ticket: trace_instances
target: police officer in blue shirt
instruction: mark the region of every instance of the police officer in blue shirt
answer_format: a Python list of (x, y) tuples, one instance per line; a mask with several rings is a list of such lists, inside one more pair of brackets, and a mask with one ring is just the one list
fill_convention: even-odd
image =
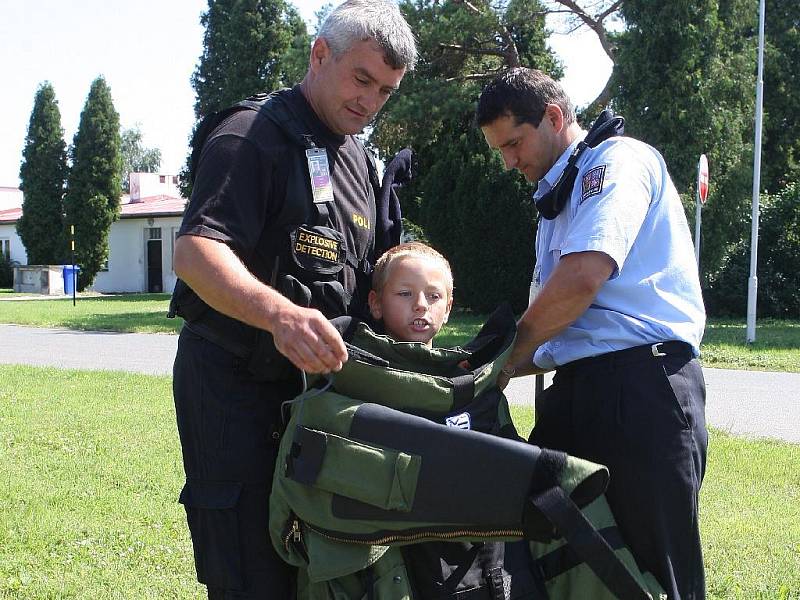
[(573, 107), (560, 85), (540, 71), (517, 67), (487, 85), (478, 102), (476, 118), (489, 146), (500, 151), (507, 169), (516, 168), (538, 187), (533, 197), (541, 214), (536, 239), (536, 259), (531, 304), (519, 321), (519, 333), (501, 385), (512, 376), (555, 369), (554, 383), (536, 401), (536, 424), (529, 441), (608, 465), (612, 477), (607, 495), (624, 538), (642, 567), (655, 574), (671, 599), (704, 599), (705, 585), (698, 525), (698, 496), (706, 464), (705, 387), (702, 371), (696, 359), (705, 323), (705, 314), (691, 239), (683, 208), (662, 156), (650, 146), (622, 135), (622, 119), (604, 115), (587, 134), (576, 122)]

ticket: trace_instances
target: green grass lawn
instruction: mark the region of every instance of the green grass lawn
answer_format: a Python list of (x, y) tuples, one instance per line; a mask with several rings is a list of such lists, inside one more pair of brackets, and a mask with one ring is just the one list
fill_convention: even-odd
[[(757, 322), (756, 342), (751, 345), (745, 344), (745, 320), (716, 319), (708, 322), (701, 348), (701, 363), (706, 367), (733, 369), (800, 372), (800, 322), (765, 319)], [(483, 320), (483, 316), (455, 312), (436, 340), (436, 345), (447, 346), (463, 343), (476, 333)]]
[[(203, 588), (195, 582), (189, 536), (177, 497), (183, 478), (168, 377), (13, 366), (0, 366), (0, 599), (66, 599), (119, 600), (203, 598)], [(741, 439), (712, 431), (708, 467), (701, 500), (701, 520), (710, 599), (799, 599), (800, 591), (800, 445)], [(520, 432), (526, 435), (532, 425), (532, 412), (524, 407), (511, 407)]]
[(701, 348), (703, 365), (709, 367), (738, 369), (800, 372), (800, 321), (765, 319), (757, 321), (756, 334), (756, 341), (750, 345), (745, 344), (746, 329), (745, 320), (715, 319), (708, 323)]
[[(174, 333), (180, 330), (182, 319), (166, 319), (169, 298), (167, 294), (131, 294), (127, 295), (79, 298), (74, 308), (71, 298), (29, 301), (23, 300), (0, 300), (0, 323), (12, 323), (45, 327), (64, 327), (73, 329), (133, 332)], [(721, 368), (800, 372), (800, 321), (760, 320), (757, 325), (756, 342), (750, 346), (745, 343), (745, 320), (710, 320), (701, 346), (703, 366)], [(480, 327), (485, 317), (457, 310), (436, 340), (436, 345), (445, 347), (463, 343), (472, 337)]]
[(70, 296), (51, 300), (4, 300), (0, 302), (0, 323), (10, 323), (43, 327), (61, 327), (82, 330), (98, 330), (128, 332), (167, 333), (177, 333), (180, 329), (182, 319), (167, 319), (166, 314), (169, 303), (170, 294), (129, 294), (113, 296), (97, 296), (79, 297), (74, 307)]

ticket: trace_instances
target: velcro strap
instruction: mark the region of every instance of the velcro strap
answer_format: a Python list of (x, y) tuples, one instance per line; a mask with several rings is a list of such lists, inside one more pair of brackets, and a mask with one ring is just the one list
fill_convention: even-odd
[(290, 451), (286, 460), (286, 476), (298, 482), (309, 486), (314, 484), (319, 476), (326, 450), (327, 438), (324, 433), (306, 428), (301, 426), (297, 426)]

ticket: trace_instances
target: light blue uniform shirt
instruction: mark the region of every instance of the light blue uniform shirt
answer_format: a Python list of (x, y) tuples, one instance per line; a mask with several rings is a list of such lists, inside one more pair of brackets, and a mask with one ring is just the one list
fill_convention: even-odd
[[(538, 348), (533, 359), (539, 367), (551, 369), (575, 360), (641, 345), (671, 340), (689, 342), (697, 357), (705, 323), (705, 315), (693, 245), (683, 207), (661, 154), (645, 143), (626, 137), (614, 137), (586, 150), (577, 163), (578, 173), (570, 199), (562, 212), (553, 220), (540, 219), (536, 241), (536, 264), (533, 287), (544, 285), (562, 256), (575, 252), (596, 251), (608, 255), (615, 263), (614, 271), (585, 313), (567, 329)], [(563, 170), (578, 141), (577, 139), (539, 182), (534, 198), (538, 198), (549, 190)]]

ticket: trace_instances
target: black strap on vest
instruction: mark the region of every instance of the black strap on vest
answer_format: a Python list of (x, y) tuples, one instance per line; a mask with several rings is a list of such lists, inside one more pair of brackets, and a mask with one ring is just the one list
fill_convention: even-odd
[(471, 372), (466, 374), (457, 376), (451, 379), (453, 386), (453, 404), (454, 408), (465, 406), (472, 401), (475, 395), (475, 374)]
[(614, 550), (558, 484), (559, 475), (566, 462), (566, 454), (560, 452), (543, 449), (534, 479), (541, 482), (548, 477), (552, 478), (548, 486), (542, 491), (533, 493), (530, 498), (533, 505), (554, 525), (559, 536), (565, 539), (574, 553), (586, 563), (607, 588), (621, 600), (652, 600), (650, 594), (642, 588), (627, 568), (615, 554)]
[[(569, 544), (565, 544), (540, 557), (535, 561), (536, 565), (546, 581), (553, 579), (563, 574), (579, 565), (582, 561), (580, 557), (572, 550)], [(616, 526), (611, 526), (606, 528), (599, 530), (600, 534), (613, 549), (617, 550), (626, 546), (619, 530)]]
[[(209, 334), (214, 337), (212, 341), (248, 359), (253, 365), (258, 366), (277, 352), (270, 335), (259, 332), (259, 340), (240, 340), (238, 334), (239, 326), (229, 327), (226, 323), (235, 321), (213, 310), (203, 301), (182, 281), (178, 279), (170, 304), (167, 317), (180, 316), (190, 324), (202, 319), (214, 318), (215, 323), (207, 323), (203, 331), (197, 333), (210, 340)], [(244, 110), (254, 110), (277, 125), (292, 142), (307, 150), (318, 146), (304, 123), (283, 98), (284, 91), (256, 94), (234, 105), (206, 117), (197, 128), (192, 139), (192, 151), (190, 163), (190, 177), (193, 183), (206, 140), (221, 123), (235, 113)], [(342, 261), (355, 271), (357, 277), (362, 279), (360, 286), (368, 286), (368, 278), (373, 270), (374, 253), (368, 250), (363, 258), (347, 248), (343, 248)], [(316, 225), (327, 226), (330, 220), (330, 202), (318, 203), (312, 201), (310, 221)], [(366, 161), (368, 175), (376, 200), (380, 195), (380, 184), (374, 159), (368, 150), (361, 144)], [(275, 287), (278, 270), (278, 260), (276, 256), (270, 286)], [(376, 228), (383, 223), (377, 222)]]
[(624, 118), (620, 116), (614, 116), (610, 109), (605, 109), (598, 117), (588, 132), (584, 140), (580, 141), (570, 156), (566, 166), (551, 189), (535, 201), (535, 206), (542, 217), (548, 220), (554, 219), (563, 209), (571, 195), (578, 172), (577, 162), (587, 148), (594, 148), (603, 141), (615, 136), (620, 136), (624, 134)]
[[(279, 92), (268, 93), (262, 93), (252, 96), (239, 103), (232, 108), (255, 110), (281, 128), (284, 133), (298, 145), (308, 150), (319, 147), (311, 133), (307, 131), (307, 127), (299, 118), (290, 105), (278, 96)], [(315, 224), (323, 226), (328, 225), (330, 214), (330, 200), (326, 202), (312, 202)]]

